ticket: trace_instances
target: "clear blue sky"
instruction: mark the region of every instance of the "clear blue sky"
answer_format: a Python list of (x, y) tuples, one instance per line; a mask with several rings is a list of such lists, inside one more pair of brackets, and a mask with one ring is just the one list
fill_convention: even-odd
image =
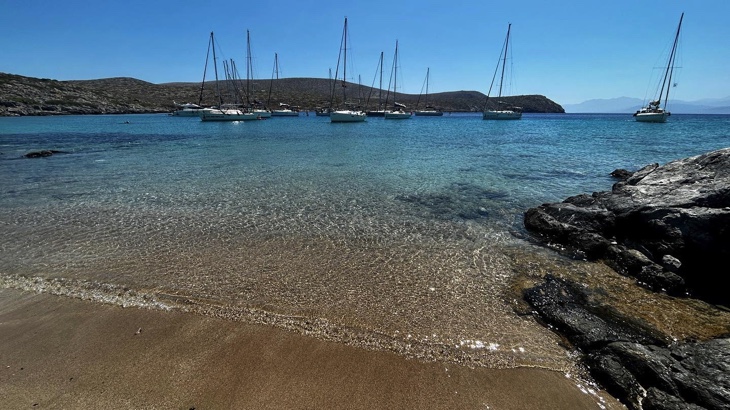
[(242, 1), (135, 0), (105, 1), (0, 0), (0, 72), (61, 80), (131, 77), (155, 83), (201, 81), (210, 31), (214, 31), (223, 58), (234, 60), (245, 77), (246, 29), (250, 30), (255, 78), (271, 79), (275, 52), (279, 55), (280, 77), (328, 77), (328, 70), (336, 67), (344, 16), (349, 20), (351, 55), (350, 79), (371, 86), (376, 74), (380, 51), (386, 52), (385, 77), (389, 74), (396, 38), (399, 42), (399, 92), (418, 94), (422, 88), (428, 66), (431, 70), (430, 92), (473, 90), (487, 92), (508, 25), (512, 23), (513, 94), (543, 94), (561, 104), (578, 103), (592, 98), (645, 97), (654, 71), (665, 62), (662, 57), (670, 46), (681, 12), (685, 12), (675, 99), (690, 100), (730, 97), (730, 0), (652, 1), (554, 1), (544, 0), (494, 1), (395, 0), (343, 1), (316, 0)]

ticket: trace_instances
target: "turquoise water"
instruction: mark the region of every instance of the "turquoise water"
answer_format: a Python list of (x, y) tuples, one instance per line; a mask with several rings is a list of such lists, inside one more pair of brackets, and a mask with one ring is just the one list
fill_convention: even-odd
[[(515, 312), (515, 297), (509, 289), (519, 272), (520, 254), (542, 255), (547, 266), (575, 263), (556, 259), (523, 240), (522, 213), (528, 208), (577, 194), (611, 189), (610, 172), (618, 168), (635, 169), (730, 146), (730, 116), (673, 115), (667, 124), (635, 123), (630, 115), (524, 114), (522, 121), (484, 121), (476, 114), (456, 114), (399, 121), (370, 118), (365, 123), (337, 124), (313, 115), (242, 123), (204, 123), (195, 118), (152, 115), (0, 118), (0, 285), (54, 293), (121, 305), (183, 310), (287, 328), (321, 338), (418, 357), (496, 367), (525, 365), (567, 369), (573, 360), (554, 335), (531, 319)], [(45, 149), (63, 151), (49, 158), (25, 159), (24, 153)]]

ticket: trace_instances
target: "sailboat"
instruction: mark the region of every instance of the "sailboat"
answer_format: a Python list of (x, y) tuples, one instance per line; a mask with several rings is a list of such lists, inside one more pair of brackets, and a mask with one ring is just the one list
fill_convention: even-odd
[[(404, 110), (406, 106), (402, 104), (395, 101), (397, 81), (398, 53), (398, 42), (396, 39), (396, 44), (394, 57), (393, 68), (393, 106), (392, 110), (387, 110), (384, 115), (385, 119), (407, 119), (411, 118), (411, 113)], [(387, 100), (386, 103), (387, 106)]]
[[(284, 103), (279, 103), (279, 109), (275, 109), (271, 110), (271, 116), (299, 116), (299, 111), (295, 109), (288, 104)], [(274, 74), (277, 81), (279, 80), (279, 75), (278, 53), (275, 53), (275, 59), (271, 82), (269, 91), (268, 104), (270, 104), (271, 96), (273, 88), (274, 78)]]
[[(378, 105), (376, 110), (371, 110), (367, 111), (367, 116), (374, 117), (384, 117), (385, 111), (382, 107), (382, 81), (383, 63), (384, 53), (381, 51), (379, 62), (379, 78), (380, 78), (379, 82), (378, 95)], [(367, 101), (365, 106), (369, 106), (369, 96)], [(370, 88), (370, 94), (372, 94), (373, 87)]]
[(638, 122), (666, 122), (667, 118), (671, 113), (666, 110), (669, 96), (669, 91), (672, 85), (672, 79), (677, 49), (684, 13), (682, 13), (679, 22), (665, 72), (658, 86), (659, 92), (657, 97), (635, 113), (633, 115)]
[(270, 118), (273, 113), (265, 107), (261, 107), (262, 103), (254, 98), (252, 105), (251, 98), (252, 93), (250, 84), (253, 77), (253, 69), (251, 48), (250, 35), (250, 31), (247, 29), (247, 76), (246, 95), (248, 106), (246, 111), (252, 112), (255, 116), (256, 119), (261, 119)]
[[(328, 106), (318, 107), (315, 110), (316, 117), (317, 116), (324, 116), (329, 117), (332, 110), (331, 107), (332, 100), (331, 102), (331, 99)], [(329, 87), (331, 93), (334, 87), (334, 82), (332, 76), (332, 71), (330, 67), (329, 69), (329, 73), (328, 77), (329, 81)]]
[[(209, 122), (212, 121), (242, 121), (256, 118), (256, 116), (236, 108), (225, 108), (220, 90), (218, 76), (214, 37), (214, 33), (211, 31), (210, 36), (209, 49), (212, 49), (215, 75), (216, 94), (218, 98), (218, 107), (215, 109), (205, 110), (200, 113), (201, 121)], [(207, 59), (206, 61), (206, 70), (207, 68)]]
[(174, 101), (173, 100), (173, 104), (178, 108), (169, 114), (173, 116), (192, 117), (198, 117), (202, 111), (209, 111), (212, 109), (201, 106), (200, 104), (190, 103), (179, 104)]
[[(429, 84), (430, 68), (427, 68), (427, 72), (425, 80), (425, 91), (424, 98), (425, 110), (416, 110), (415, 113), (416, 116), (443, 116), (443, 112), (441, 110), (437, 110), (433, 107), (428, 105), (428, 90)], [(418, 99), (415, 107), (418, 107), (420, 100), (420, 94)]]
[(202, 102), (208, 61), (211, 46), (213, 42), (213, 34), (211, 31), (211, 34), (208, 46), (208, 50), (206, 56), (206, 60), (198, 103), (189, 103), (179, 104), (173, 100), (173, 104), (178, 108), (169, 114), (173, 116), (194, 117), (199, 117), (202, 112), (211, 110), (212, 109), (201, 106)]
[[(506, 63), (509, 46), (509, 40), (511, 28), (511, 24), (509, 24), (508, 29), (503, 48), (502, 49), (487, 96), (483, 113), (483, 120), (517, 120), (522, 118), (522, 108), (512, 106), (503, 101), (501, 101), (505, 70)], [(490, 109), (488, 104), (490, 99), (491, 92), (498, 72), (500, 68), (500, 61), (501, 63), (501, 71), (499, 87), (499, 91), (497, 99), (497, 109), (494, 110)]]
[[(345, 16), (343, 32), (341, 43), (340, 54), (338, 57), (338, 69), (339, 67), (339, 57), (343, 55), (343, 76), (341, 86), (343, 93), (343, 104), (344, 108), (338, 109), (330, 112), (330, 122), (363, 122), (366, 118), (366, 113), (360, 110), (355, 110), (347, 108), (347, 82), (346, 78), (347, 56), (347, 18)], [(335, 85), (333, 85), (330, 108), (334, 106)], [(335, 84), (337, 81), (337, 71), (336, 69)]]

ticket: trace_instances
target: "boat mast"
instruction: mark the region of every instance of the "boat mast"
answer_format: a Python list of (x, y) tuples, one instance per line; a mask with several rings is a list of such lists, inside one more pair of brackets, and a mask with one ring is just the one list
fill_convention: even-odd
[(383, 63), (384, 53), (385, 52), (381, 51), (380, 62), (380, 67), (379, 88), (379, 101), (378, 108), (379, 112), (381, 110), (382, 102), (382, 83)]
[[(509, 35), (511, 27), (511, 22), (508, 27), (507, 38), (506, 36), (504, 49), (500, 51), (500, 56), (498, 59), (494, 72), (493, 76), (486, 98), (484, 105), (484, 111), (487, 111), (489, 106), (489, 102), (494, 83), (496, 80), (496, 76), (499, 70), (502, 57), (506, 60), (506, 56), (507, 44), (509, 39)], [(503, 62), (502, 71), (502, 78), (500, 81), (500, 89), (499, 96), (501, 97), (502, 82), (504, 70), (504, 64)]]
[(347, 17), (345, 17), (345, 21), (344, 25), (343, 34), (344, 53), (343, 58), (343, 80), (342, 84), (343, 94), (343, 103), (346, 107), (347, 103), (346, 96), (346, 77), (347, 55)]
[(430, 67), (426, 67), (426, 95), (423, 99), (423, 103), (428, 109), (428, 77), (431, 72), (431, 68)]
[(236, 96), (236, 104), (242, 104), (243, 100), (240, 94), (240, 76), (236, 67), (234, 59), (230, 59), (230, 61), (232, 76), (233, 84), (232, 88)]
[(393, 101), (394, 103), (393, 108), (394, 112), (397, 108), (396, 96), (397, 84), (397, 70), (398, 48), (398, 40), (396, 40), (395, 54), (394, 57), (394, 87), (393, 85), (394, 95)]
[(252, 62), (250, 44), (250, 32), (247, 28), (247, 66), (246, 70), (247, 74), (246, 93), (246, 101), (248, 106), (251, 107), (250, 96), (250, 79), (253, 73)]
[(216, 92), (218, 96), (219, 102), (219, 108), (223, 109), (222, 108), (223, 103), (222, 102), (222, 97), (220, 93), (218, 78), (217, 65), (216, 59), (215, 48), (213, 37), (213, 32), (211, 32), (211, 41), (213, 53), (214, 67), (216, 83)]
[(507, 36), (505, 41), (505, 45), (503, 53), (503, 58), (501, 75), (499, 93), (498, 98), (501, 98), (504, 75), (506, 63), (509, 38), (511, 27), (511, 23), (509, 23), (508, 28)]
[(224, 60), (222, 61), (223, 65), (224, 75), (225, 80), (224, 87), (227, 88), (228, 95), (231, 95), (230, 82), (230, 75), (228, 63), (228, 60)]
[(276, 76), (276, 80), (277, 80), (279, 79), (278, 74), (278, 53), (275, 52), (275, 59), (274, 66), (273, 70), (269, 93), (267, 101), (267, 105), (271, 106), (270, 105), (271, 103), (270, 101), (273, 87), (274, 79), (274, 75)]
[(420, 105), (420, 100), (422, 94), (423, 96), (424, 85), (425, 85), (426, 94), (424, 96), (424, 102), (427, 109), (428, 107), (427, 99), (428, 93), (428, 86), (429, 72), (430, 68), (427, 68), (427, 74), (424, 80), (424, 84), (421, 89), (421, 91), (417, 100), (416, 105), (417, 109)]
[(204, 88), (207, 69), (208, 62), (210, 53), (211, 45), (213, 41), (213, 32), (211, 32), (209, 42), (208, 49), (206, 55), (206, 62), (205, 62), (203, 78), (201, 84), (200, 96), (199, 97), (198, 105), (201, 105), (202, 103)]
[(329, 87), (331, 92), (330, 105), (329, 109), (333, 109), (332, 108), (334, 97), (335, 83), (336, 79), (333, 79), (332, 74), (331, 68), (329, 68), (328, 74), (328, 78), (330, 83)]
[(676, 55), (676, 51), (678, 43), (684, 13), (682, 13), (680, 19), (676, 33), (671, 53), (669, 59), (663, 82), (662, 87), (660, 94), (660, 100), (661, 96), (664, 92), (665, 84), (666, 86), (666, 93), (664, 103), (664, 108), (666, 109), (669, 94), (669, 90), (671, 87), (671, 80), (674, 68), (674, 62)]

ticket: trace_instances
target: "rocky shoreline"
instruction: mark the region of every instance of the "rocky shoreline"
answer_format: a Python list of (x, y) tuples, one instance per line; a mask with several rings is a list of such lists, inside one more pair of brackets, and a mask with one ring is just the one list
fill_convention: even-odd
[[(618, 170), (611, 174), (620, 179), (610, 191), (571, 197), (560, 203), (545, 204), (528, 210), (524, 216), (524, 224), (535, 240), (571, 257), (604, 263), (620, 274), (635, 279), (635, 285), (663, 295), (666, 300), (699, 305), (717, 325), (710, 331), (696, 333), (704, 336), (678, 339), (640, 318), (653, 315), (642, 311), (642, 306), (634, 306), (633, 314), (611, 305), (604, 289), (568, 278), (546, 275), (543, 282), (525, 291), (523, 296), (540, 320), (562, 335), (583, 353), (584, 363), (594, 378), (630, 409), (728, 409), (730, 405), (730, 296), (725, 284), (730, 246), (730, 147), (661, 165), (651, 164), (635, 172)], [(670, 317), (675, 312), (662, 312)]]

